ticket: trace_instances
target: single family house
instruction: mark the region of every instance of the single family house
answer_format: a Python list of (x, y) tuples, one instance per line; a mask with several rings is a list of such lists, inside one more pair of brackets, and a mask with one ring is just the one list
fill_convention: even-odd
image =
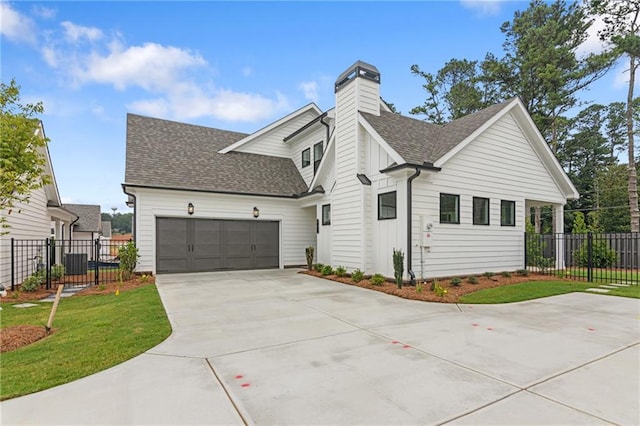
[(250, 135), (131, 114), (127, 116), (126, 172), (123, 189), (134, 205), (134, 236), (141, 255), (138, 270), (156, 273), (272, 268), (305, 265), (305, 247), (315, 246), (315, 262), (393, 276), (392, 250), (404, 251), (405, 279), (448, 276), (524, 268), (524, 220), (533, 206), (553, 205), (557, 229), (562, 229), (563, 205), (579, 195), (517, 97), (440, 126), (391, 112), (380, 96), (381, 74), (375, 66), (359, 61), (340, 74), (335, 83), (335, 107), (325, 111), (310, 103)]
[[(51, 176), (50, 183), (32, 192), (28, 203), (19, 203), (10, 211), (4, 211), (0, 212), (6, 219), (6, 223), (9, 227), (5, 229), (0, 229), (0, 233), (7, 232), (0, 236), (0, 284), (7, 286), (12, 284), (12, 269), (14, 283), (20, 283), (25, 277), (30, 275), (37, 269), (46, 253), (44, 241), (52, 237), (58, 240), (71, 238), (71, 225), (77, 219), (77, 215), (63, 207), (57, 185), (48, 147), (42, 147), (39, 152), (44, 156), (45, 162), (43, 169), (45, 175)], [(45, 138), (44, 128), (41, 122), (36, 131), (36, 135), (41, 138)], [(12, 239), (14, 247), (15, 254), (12, 268)], [(61, 253), (56, 253), (56, 258), (60, 259)]]

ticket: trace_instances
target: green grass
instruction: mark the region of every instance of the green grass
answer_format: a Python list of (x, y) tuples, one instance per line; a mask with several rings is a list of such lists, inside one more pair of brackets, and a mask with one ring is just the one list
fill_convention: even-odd
[[(461, 303), (480, 304), (493, 304), (517, 302), (563, 294), (574, 292), (584, 292), (587, 288), (598, 287), (597, 283), (590, 283), (567, 281), (533, 281), (498, 287), (478, 291), (460, 297)], [(640, 285), (632, 285), (629, 287), (613, 289), (608, 293), (592, 293), (590, 294), (609, 295), (636, 298), (640, 298)]]
[[(0, 401), (35, 392), (72, 381), (118, 364), (146, 351), (166, 339), (172, 331), (155, 285), (149, 285), (114, 295), (77, 296), (61, 300), (53, 324), (54, 334), (31, 345), (0, 355)], [(39, 307), (17, 308), (5, 303), (0, 314), (2, 328), (14, 325), (46, 325), (51, 309), (52, 303), (41, 303)]]
[[(593, 268), (593, 278), (594, 282), (601, 282), (605, 281), (610, 282), (626, 282), (624, 281), (640, 282), (640, 273), (634, 271), (624, 270), (599, 269)], [(588, 274), (586, 268), (572, 268), (566, 270), (566, 275), (575, 277), (586, 278)]]

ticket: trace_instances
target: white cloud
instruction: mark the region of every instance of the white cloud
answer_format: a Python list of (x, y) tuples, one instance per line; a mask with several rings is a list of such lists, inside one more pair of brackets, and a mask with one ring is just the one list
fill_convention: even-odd
[(607, 44), (601, 41), (598, 35), (598, 32), (605, 28), (605, 24), (601, 16), (596, 16), (591, 26), (587, 31), (587, 37), (583, 43), (576, 49), (576, 54), (580, 57), (585, 56), (589, 54), (594, 54), (601, 53), (607, 48)]
[(466, 8), (470, 9), (476, 12), (480, 16), (491, 16), (499, 14), (501, 9), (503, 0), (460, 0), (461, 5)]
[(135, 101), (127, 105), (127, 109), (134, 112), (144, 115), (155, 117), (170, 117), (170, 109), (167, 101), (163, 99), (150, 99), (148, 100), (143, 100)]
[(36, 44), (36, 27), (34, 22), (28, 17), (20, 13), (12, 8), (9, 3), (2, 1), (0, 3), (0, 34), (10, 40), (17, 42), (24, 42), (32, 44)]
[(308, 82), (303, 82), (298, 85), (298, 87), (304, 94), (305, 99), (314, 102), (318, 103), (318, 94), (319, 84), (315, 81), (310, 81)]
[(32, 8), (32, 13), (36, 16), (42, 19), (54, 19), (57, 14), (57, 13), (56, 9), (50, 8), (44, 6), (38, 5), (37, 5)]
[(73, 42), (77, 42), (83, 39), (93, 42), (98, 40), (103, 37), (103, 33), (100, 29), (93, 27), (88, 27), (74, 24), (68, 21), (65, 21), (60, 24), (64, 28), (66, 37)]

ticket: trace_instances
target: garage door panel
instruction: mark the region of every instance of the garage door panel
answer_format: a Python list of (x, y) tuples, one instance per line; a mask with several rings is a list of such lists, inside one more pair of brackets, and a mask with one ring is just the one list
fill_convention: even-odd
[(208, 271), (223, 269), (222, 254), (222, 239), (221, 222), (213, 220), (193, 220), (193, 242), (192, 265), (194, 271)]
[(254, 241), (254, 246), (255, 268), (275, 268), (279, 267), (279, 222), (254, 222), (255, 226)]
[(189, 270), (188, 263), (188, 247), (187, 243), (188, 233), (188, 228), (186, 220), (170, 218), (159, 218), (156, 223), (157, 227), (156, 252), (157, 260), (157, 272), (185, 272)]

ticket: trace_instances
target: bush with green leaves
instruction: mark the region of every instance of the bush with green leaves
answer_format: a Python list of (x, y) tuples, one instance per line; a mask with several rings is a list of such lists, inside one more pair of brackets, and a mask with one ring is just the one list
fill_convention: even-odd
[(422, 282), (418, 282), (415, 287), (416, 293), (422, 293), (424, 288), (424, 284)]
[(504, 271), (500, 274), (505, 278), (509, 278), (513, 275), (508, 271)]
[(432, 283), (432, 288), (435, 294), (440, 297), (444, 297), (448, 292), (445, 288), (441, 286), (438, 282), (434, 280), (433, 285)]
[(324, 264), (320, 263), (316, 263), (315, 265), (314, 263), (314, 270), (318, 272), (321, 272), (324, 267)]
[(339, 277), (345, 277), (347, 273), (347, 271), (345, 267), (343, 266), (338, 266), (335, 270), (335, 274)]
[(459, 277), (455, 277), (451, 279), (450, 283), (454, 286), (460, 286), (461, 282), (461, 279)]
[[(617, 261), (617, 253), (607, 245), (606, 241), (594, 239), (592, 242), (592, 247), (591, 266), (597, 268), (608, 268), (614, 266)], [(574, 253), (574, 257), (578, 266), (583, 267), (587, 267), (589, 262), (588, 243), (586, 240)]]
[(27, 292), (32, 292), (37, 290), (40, 286), (42, 282), (42, 278), (40, 274), (34, 272), (34, 274), (26, 278), (22, 283), (20, 287), (20, 291)]
[(322, 267), (321, 273), (324, 277), (325, 276), (333, 274), (333, 270), (331, 266), (330, 265), (326, 265)]
[(122, 279), (126, 280), (130, 279), (135, 269), (139, 257), (138, 249), (133, 241), (131, 241), (119, 248), (118, 256), (120, 260), (119, 267)]
[(492, 278), (495, 274), (492, 272), (488, 271), (484, 273), (483, 272), (483, 276), (487, 278)]
[(479, 282), (477, 277), (472, 275), (467, 278), (467, 281), (471, 284), (478, 284), (478, 282)]
[(308, 271), (312, 270), (313, 263), (314, 253), (315, 250), (313, 246), (310, 246), (305, 248), (305, 254), (307, 265)]
[(63, 278), (65, 274), (65, 269), (64, 265), (58, 264), (54, 264), (56, 265), (51, 266), (50, 273), (51, 279), (55, 280), (59, 280)]
[(393, 252), (393, 257), (394, 275), (396, 283), (399, 289), (401, 289), (403, 284), (404, 262), (404, 253), (400, 250), (396, 250), (394, 247)]
[(363, 280), (364, 276), (363, 272), (359, 269), (357, 269), (351, 274), (351, 278), (354, 283), (358, 283)]
[(528, 276), (529, 274), (529, 270), (525, 269), (520, 269), (516, 271), (517, 274), (523, 276)]
[(375, 273), (369, 280), (371, 284), (376, 286), (380, 286), (385, 282), (385, 278), (382, 274), (376, 273)]

